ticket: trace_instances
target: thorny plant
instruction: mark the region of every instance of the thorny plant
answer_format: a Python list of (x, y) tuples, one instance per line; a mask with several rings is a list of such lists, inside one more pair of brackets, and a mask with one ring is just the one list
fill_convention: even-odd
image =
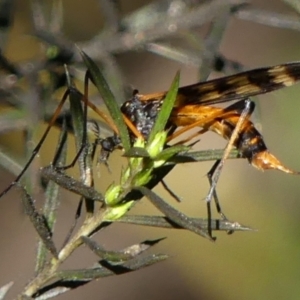
[[(189, 161), (200, 161), (221, 159), (223, 150), (192, 153), (186, 153), (189, 149), (185, 147), (171, 147), (164, 150), (166, 133), (160, 125), (154, 130), (151, 140), (136, 140), (135, 144), (131, 145), (121, 120), (116, 100), (111, 94), (117, 94), (118, 101), (124, 99), (123, 91), (115, 87), (122, 85), (120, 73), (116, 66), (113, 55), (119, 53), (144, 47), (148, 51), (188, 64), (201, 65), (200, 71), (203, 81), (212, 69), (228, 71), (241, 69), (241, 65), (226, 59), (218, 51), (222, 36), (229, 18), (232, 14), (241, 19), (249, 19), (272, 26), (283, 27), (299, 30), (299, 21), (280, 15), (252, 9), (248, 6), (242, 6), (246, 1), (204, 1), (200, 4), (189, 1), (176, 1), (164, 0), (147, 6), (134, 14), (121, 19), (115, 2), (100, 1), (107, 11), (106, 29), (91, 41), (79, 44), (79, 47), (89, 54), (94, 60), (101, 61), (106, 78), (116, 86), (108, 86), (99, 70), (87, 56), (83, 55), (87, 66), (103, 99), (115, 107), (109, 110), (112, 118), (116, 123), (128, 160), (117, 184), (112, 184), (103, 194), (93, 189), (92, 163), (94, 152), (93, 140), (85, 140), (83, 151), (79, 152), (84, 138), (84, 126), (86, 126), (86, 106), (79, 105), (81, 94), (72, 86), (70, 78), (65, 77), (65, 72), (57, 72), (56, 68), (64, 63), (71, 64), (72, 74), (76, 74), (74, 66), (81, 59), (73, 45), (62, 36), (56, 37), (62, 26), (62, 13), (60, 1), (54, 1), (52, 18), (49, 27), (42, 12), (43, 8), (38, 1), (32, 1), (33, 17), (36, 36), (50, 45), (47, 52), (52, 55), (54, 50), (55, 56), (48, 56), (44, 62), (31, 62), (30, 67), (12, 64), (1, 54), (1, 66), (14, 78), (9, 82), (7, 75), (1, 78), (1, 92), (12, 105), (20, 107), (16, 94), (18, 82), (26, 77), (30, 85), (29, 92), (19, 96), (22, 100), (35, 98), (36, 102), (28, 101), (28, 110), (32, 109), (32, 115), (39, 115), (36, 108), (40, 98), (50, 99), (53, 92), (69, 80), (70, 92), (70, 113), (73, 122), (72, 126), (76, 139), (77, 150), (80, 155), (78, 160), (81, 172), (81, 180), (76, 180), (66, 175), (61, 167), (66, 164), (66, 145), (68, 124), (62, 116), (62, 131), (52, 165), (41, 169), (38, 174), (47, 180), (43, 212), (37, 212), (31, 193), (34, 189), (34, 183), (30, 180), (26, 182), (26, 188), (20, 183), (17, 188), (21, 190), (24, 207), (40, 238), (36, 263), (36, 275), (20, 294), (19, 299), (47, 299), (76, 288), (96, 279), (133, 271), (166, 259), (168, 255), (160, 254), (144, 256), (139, 255), (161, 239), (142, 242), (119, 251), (108, 251), (91, 239), (91, 235), (103, 230), (114, 222), (119, 222), (169, 228), (184, 228), (207, 238), (207, 220), (191, 218), (176, 210), (151, 190), (156, 185), (170, 172), (175, 165), (170, 159), (182, 154)], [(60, 187), (70, 190), (81, 196), (86, 205), (86, 217), (79, 229), (68, 238), (62, 248), (58, 249), (52, 237), (59, 203), (57, 195)], [(157, 40), (171, 36), (180, 30), (188, 30), (214, 20), (211, 30), (200, 49), (190, 51), (171, 47)], [(76, 270), (58, 270), (59, 266), (82, 244), (87, 245), (100, 259), (95, 267)], [(18, 113), (2, 115), (3, 126), (1, 130), (22, 129), (26, 129), (28, 139), (34, 136), (29, 128), (30, 122), (23, 110), (19, 108)], [(165, 216), (135, 216), (126, 214), (133, 204), (145, 195)], [(2, 51), (12, 20), (13, 8), (12, 1), (1, 1), (1, 17), (1, 46)], [(43, 86), (42, 93), (38, 93), (35, 84), (38, 72), (48, 67), (53, 81), (51, 86)], [(228, 231), (235, 230), (248, 230), (249, 228), (224, 220), (211, 220), (211, 229)], [(178, 77), (170, 89), (166, 107), (161, 113), (162, 118), (167, 118), (176, 95)], [(1, 164), (14, 173), (19, 173), (19, 165), (15, 162), (7, 164), (9, 156), (1, 151)], [(50, 120), (54, 104), (49, 100), (49, 107), (45, 105), (42, 118)], [(4, 298), (11, 285), (9, 284), (0, 289), (0, 300)], [(238, 153), (232, 152), (231, 158), (238, 157)], [(187, 35), (188, 40), (195, 39), (195, 36)], [(156, 16), (149, 20), (146, 15)], [(164, 19), (168, 11), (170, 17)], [(98, 83), (96, 78), (102, 78)]]

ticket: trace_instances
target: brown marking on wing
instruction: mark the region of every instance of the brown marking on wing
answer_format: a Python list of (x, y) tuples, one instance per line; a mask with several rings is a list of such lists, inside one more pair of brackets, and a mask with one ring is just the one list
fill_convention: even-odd
[[(216, 79), (205, 82), (201, 82), (191, 85), (179, 88), (177, 99), (175, 105), (176, 108), (190, 104), (196, 104), (200, 105), (213, 104), (235, 100), (266, 93), (295, 84), (300, 78), (300, 62), (293, 62), (291, 63), (263, 68), (255, 69), (237, 74)], [(144, 95), (140, 95), (142, 101), (163, 100), (167, 92), (161, 92)]]

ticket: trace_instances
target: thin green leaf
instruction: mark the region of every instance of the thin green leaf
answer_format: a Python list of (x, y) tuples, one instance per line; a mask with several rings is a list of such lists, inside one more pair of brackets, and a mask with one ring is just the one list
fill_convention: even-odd
[(151, 131), (148, 139), (148, 143), (151, 143), (158, 132), (160, 132), (164, 131), (165, 127), (170, 116), (170, 115), (175, 103), (178, 91), (179, 86), (180, 74), (178, 71), (167, 94), (164, 100), (160, 111), (157, 117), (154, 125)]
[(59, 279), (59, 280), (45, 287), (39, 291), (39, 295), (35, 300), (43, 300), (51, 298), (68, 291), (73, 290), (78, 287), (82, 286), (96, 279), (111, 276), (127, 273), (138, 270), (145, 267), (150, 266), (156, 263), (166, 260), (168, 256), (164, 254), (153, 254), (148, 256), (140, 258), (141, 257), (137, 257), (125, 263), (121, 266), (110, 266), (111, 270), (105, 267), (100, 267), (87, 269), (71, 270), (61, 271), (57, 273), (53, 279)]
[[(57, 215), (57, 211), (59, 204), (59, 185), (52, 181), (49, 181), (46, 188), (45, 197), (45, 203), (43, 208), (43, 212), (44, 216), (47, 221), (48, 227), (52, 233), (56, 221)], [(67, 134), (66, 123), (64, 120), (56, 151), (55, 157), (53, 161), (53, 166), (64, 166), (66, 161), (67, 151)], [(36, 265), (35, 269), (37, 273), (43, 269), (46, 262), (47, 250), (43, 242), (39, 241), (38, 245), (37, 254)]]
[(0, 165), (9, 171), (16, 176), (19, 175), (22, 170), (25, 163), (23, 162), (22, 162), (20, 158), (13, 157), (11, 151), (9, 151), (5, 149), (2, 147), (0, 147)]
[(146, 47), (147, 51), (151, 52), (158, 55), (162, 57), (165, 57), (170, 60), (174, 60), (183, 64), (193, 66), (197, 66), (201, 65), (201, 58), (199, 55), (199, 50), (195, 51), (194, 49), (189, 49), (177, 47), (172, 44), (170, 44), (162, 42), (155, 42), (151, 43), (148, 43)]
[[(86, 128), (86, 120), (84, 120), (84, 113), (82, 107), (81, 100), (83, 96), (77, 89), (73, 87), (69, 87), (70, 91), (69, 97), (70, 105), (70, 111), (72, 123), (72, 127), (74, 131), (75, 140), (76, 146), (76, 150), (79, 151), (82, 146), (83, 142), (85, 143), (87, 141), (83, 141), (85, 126)], [(83, 160), (82, 155), (80, 155), (82, 161)], [(78, 164), (81, 165), (81, 163)], [(82, 169), (82, 167), (79, 168)]]
[(179, 211), (175, 209), (167, 203), (160, 197), (152, 191), (145, 187), (140, 186), (142, 187), (135, 187), (133, 188), (139, 191), (147, 197), (155, 206), (171, 220), (175, 223), (203, 237), (207, 238), (212, 241), (213, 241), (211, 237), (209, 235), (207, 231), (202, 228), (197, 224), (190, 218), (184, 214)]
[(175, 155), (179, 153), (186, 152), (189, 150), (189, 147), (184, 145), (176, 145), (169, 147), (165, 149), (155, 157), (155, 160), (163, 160), (167, 161), (168, 160)]
[(81, 237), (84, 242), (94, 253), (102, 259), (105, 260), (111, 264), (116, 265), (124, 264), (127, 261), (134, 258), (135, 257), (145, 251), (150, 247), (158, 243), (161, 239), (150, 241), (145, 241), (141, 243), (130, 246), (122, 250), (118, 251), (108, 251), (106, 250), (101, 246), (90, 238), (88, 237), (83, 236)]
[(45, 293), (40, 296), (36, 297), (35, 300), (44, 300), (53, 298), (58, 296), (59, 295), (69, 291), (72, 288), (68, 287), (56, 287), (58, 288), (54, 288)]
[(59, 172), (55, 170), (52, 166), (48, 166), (41, 169), (40, 172), (42, 177), (48, 180), (52, 180), (60, 186), (68, 190), (84, 197), (90, 199), (94, 201), (98, 201), (103, 202), (104, 198), (102, 194), (98, 192), (93, 188), (86, 185), (65, 174)]
[[(55, 277), (66, 281), (66, 280), (71, 281), (90, 280), (116, 275), (116, 272), (101, 266), (101, 267), (89, 269), (70, 270), (62, 271), (58, 272)], [(162, 261), (168, 258), (168, 256), (164, 254), (154, 254), (144, 257), (137, 257), (123, 264), (121, 269), (119, 268), (120, 272), (117, 273), (122, 274), (137, 270), (154, 264), (158, 262)], [(116, 266), (117, 269), (120, 266)]]
[(63, 29), (64, 18), (63, 1), (61, 0), (57, 0), (59, 1), (53, 1), (52, 11), (51, 12), (50, 22), (49, 28), (51, 32), (56, 33), (60, 33)]
[[(113, 222), (118, 222), (137, 225), (141, 225), (155, 227), (174, 229), (185, 229), (185, 228), (172, 221), (166, 217), (160, 216), (136, 215), (124, 215), (123, 217)], [(217, 219), (213, 219), (209, 222), (211, 222), (211, 229), (217, 231), (250, 231), (254, 230), (250, 227), (242, 225), (236, 222), (232, 222), (228, 220)], [(202, 218), (190, 218), (193, 222), (203, 229), (208, 229), (208, 219)]]
[[(211, 149), (213, 150), (195, 151), (177, 155), (169, 159), (168, 163), (176, 163), (174, 164), (181, 163), (199, 162), (206, 161), (214, 161), (222, 158), (224, 151), (224, 149)], [(233, 159), (242, 158), (238, 150), (234, 149), (229, 153), (228, 159)]]
[(139, 157), (148, 158), (150, 157), (149, 154), (145, 148), (139, 147), (133, 147), (131, 148), (122, 155), (125, 157)]
[[(93, 144), (94, 140), (90, 142), (88, 138), (87, 127), (87, 106), (82, 107), (81, 100), (83, 96), (80, 92), (78, 92), (71, 80), (68, 70), (66, 72), (69, 84), (70, 94), (69, 93), (71, 120), (72, 118), (73, 127), (75, 138), (77, 152), (81, 151), (81, 152), (78, 158), (79, 169), (80, 171), (80, 176), (83, 183), (88, 186), (93, 186), (93, 162), (92, 158), (93, 154)], [(85, 201), (88, 213), (92, 213), (94, 209), (94, 203), (90, 199), (86, 198)], [(84, 147), (84, 149), (81, 148)]]
[(1, 133), (6, 132), (13, 130), (19, 130), (27, 128), (29, 122), (26, 118), (28, 113), (25, 110), (15, 109), (7, 111), (1, 112), (0, 121), (0, 131)]
[(130, 146), (130, 141), (129, 134), (122, 115), (118, 104), (105, 79), (97, 65), (93, 61), (88, 55), (83, 52), (84, 51), (79, 50), (82, 57), (90, 73), (93, 82), (97, 88), (105, 103), (109, 112), (117, 127), (119, 131), (119, 135), (121, 139), (125, 151), (129, 150)]
[(23, 193), (22, 198), (23, 203), (25, 211), (25, 213), (29, 216), (30, 220), (32, 223), (38, 234), (42, 240), (46, 248), (51, 252), (53, 256), (57, 258), (58, 254), (54, 243), (52, 239), (52, 234), (48, 227), (47, 222), (43, 215), (39, 214), (36, 209), (34, 205), (33, 201), (31, 197), (23, 187), (20, 187)]

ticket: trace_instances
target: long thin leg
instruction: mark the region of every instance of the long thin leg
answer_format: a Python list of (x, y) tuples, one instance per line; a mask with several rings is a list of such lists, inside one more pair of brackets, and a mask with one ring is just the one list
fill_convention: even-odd
[[(213, 197), (215, 204), (216, 209), (217, 211), (220, 215), (222, 220), (226, 221), (227, 220), (228, 220), (223, 211), (221, 207), (219, 199), (215, 188), (213, 192)], [(212, 235), (212, 221), (211, 206), (211, 202), (209, 201), (205, 203), (207, 203), (207, 207), (208, 225), (208, 232), (210, 236), (214, 239), (214, 238)], [(207, 177), (209, 181), (210, 187), (212, 184), (212, 180), (213, 176), (219, 165), (221, 161), (219, 158), (214, 164), (208, 173), (207, 172)], [(229, 231), (226, 233), (230, 234), (234, 232), (233, 231)]]
[[(38, 144), (33, 150), (31, 155), (20, 174), (16, 177), (12, 183), (3, 190), (0, 194), (0, 198), (6, 194), (10, 189), (18, 183), (30, 165), (42, 146), (51, 128), (55, 123), (56, 120), (60, 114), (63, 106), (67, 99), (70, 94), (75, 91), (79, 93), (74, 86), (70, 84), (68, 90), (64, 93), (63, 97), (50, 120), (47, 127)], [(89, 77), (88, 72), (85, 77), (85, 89), (83, 97), (79, 99), (84, 102), (84, 120), (88, 119), (87, 118), (87, 106), (91, 107), (94, 111), (100, 115), (104, 120), (108, 122), (109, 126), (116, 132), (117, 130), (112, 121), (102, 112), (93, 104), (88, 101), (88, 83)], [(87, 132), (85, 127), (83, 130), (82, 146), (81, 147), (72, 161), (68, 166), (60, 167), (57, 169), (66, 169), (74, 166), (78, 159), (81, 153), (84, 148)]]
[[(213, 196), (217, 212), (218, 212), (223, 220), (227, 220), (226, 216), (225, 215), (222, 210), (217, 194), (216, 189), (213, 192)], [(207, 175), (209, 182), (209, 183), (211, 187), (212, 183), (213, 176), (219, 165), (221, 161), (220, 159), (216, 161), (210, 170), (207, 174)], [(208, 204), (211, 202), (207, 202)]]
[(222, 169), (227, 158), (234, 145), (234, 143), (238, 137), (238, 135), (242, 127), (244, 122), (248, 119), (252, 111), (251, 110), (251, 100), (247, 99), (246, 101), (245, 99), (245, 106), (235, 127), (224, 151), (222, 159), (221, 159), (216, 168), (213, 178), (211, 178), (211, 186), (209, 191), (206, 197), (206, 202), (210, 202), (214, 194), (216, 186), (220, 176)]
[(70, 92), (68, 89), (64, 94), (62, 99), (58, 106), (49, 122), (49, 123), (42, 137), (37, 145), (33, 150), (31, 155), (29, 159), (20, 173), (10, 185), (3, 190), (0, 194), (0, 198), (6, 194), (10, 189), (18, 183), (24, 174), (39, 151), (45, 140), (51, 128), (54, 124), (61, 111), (64, 104)]
[[(210, 185), (210, 189), (208, 194), (206, 198), (207, 207), (208, 223), (208, 235), (215, 239), (212, 235), (212, 226), (211, 201), (212, 197), (214, 200), (217, 212), (218, 212), (223, 220), (228, 220), (222, 210), (217, 194), (216, 190), (216, 186), (226, 159), (227, 159), (230, 152), (234, 144), (235, 140), (236, 140), (245, 120), (248, 119), (252, 112), (250, 105), (251, 101), (246, 99), (244, 108), (228, 142), (223, 154), (222, 158), (216, 161), (210, 170), (207, 175)], [(232, 234), (232, 230), (227, 233)]]
[[(86, 72), (84, 82), (84, 91), (83, 100), (84, 104), (83, 113), (83, 123), (82, 138), (81, 142), (80, 147), (75, 156), (70, 164), (59, 168), (61, 170), (65, 170), (74, 167), (74, 166), (78, 160), (82, 152), (87, 145), (87, 118), (88, 98), (88, 83), (89, 77), (88, 72)], [(75, 93), (77, 93), (77, 90), (70, 80), (68, 81), (69, 86), (70, 94)]]
[(178, 202), (182, 202), (182, 199), (172, 191), (163, 179), (162, 178), (161, 183), (165, 190), (169, 193), (172, 198), (173, 198)]

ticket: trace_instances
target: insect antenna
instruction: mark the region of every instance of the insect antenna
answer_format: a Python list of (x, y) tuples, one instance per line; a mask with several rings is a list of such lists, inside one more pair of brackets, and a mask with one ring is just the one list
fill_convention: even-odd
[(87, 137), (87, 131), (86, 127), (87, 119), (87, 108), (89, 107), (97, 113), (108, 125), (112, 130), (116, 132), (118, 131), (112, 120), (92, 103), (88, 99), (88, 84), (90, 77), (88, 71), (85, 76), (84, 85), (84, 95), (82, 95), (71, 81), (70, 76), (66, 68), (66, 72), (68, 80), (68, 87), (53, 114), (48, 123), (47, 127), (40, 140), (36, 146), (33, 150), (28, 160), (22, 170), (19, 174), (0, 194), (0, 198), (4, 196), (7, 192), (19, 182), (40, 150), (51, 129), (53, 125), (56, 125), (56, 121), (60, 116), (63, 107), (66, 101), (71, 94), (77, 98), (77, 101), (81, 101), (84, 103), (83, 116), (84, 122), (85, 124), (82, 129), (82, 136), (81, 145), (71, 163), (65, 166), (56, 167), (61, 170), (65, 170), (74, 166), (78, 159), (85, 146), (85, 142)]
[(38, 153), (44, 142), (51, 128), (55, 123), (55, 122), (61, 111), (63, 106), (69, 95), (70, 91), (68, 89), (64, 94), (59, 104), (50, 120), (48, 125), (46, 129), (39, 142), (33, 150), (32, 153), (24, 167), (20, 173), (9, 186), (6, 187), (0, 194), (0, 198), (4, 196), (8, 191), (18, 183), (24, 174), (27, 170), (34, 159)]

